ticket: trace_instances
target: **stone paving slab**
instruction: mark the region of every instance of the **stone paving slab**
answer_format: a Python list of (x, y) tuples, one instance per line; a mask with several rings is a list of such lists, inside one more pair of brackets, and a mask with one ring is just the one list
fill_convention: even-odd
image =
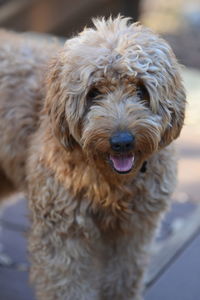
[(146, 293), (145, 300), (200, 300), (200, 234), (171, 266), (157, 281)]
[(0, 299), (3, 300), (35, 300), (33, 291), (30, 286), (28, 282), (28, 273), (11, 269), (5, 268), (0, 268)]
[(28, 262), (27, 255), (27, 250), (26, 252), (27, 244), (27, 240), (24, 233), (21, 232), (8, 229), (5, 227), (3, 227), (1, 237), (1, 241), (3, 245), (3, 250), (11, 259), (14, 264), (20, 264), (27, 265), (27, 260)]
[(20, 194), (16, 196), (14, 196), (5, 205), (3, 209), (3, 213), (1, 219), (1, 224), (5, 225), (6, 227), (14, 230), (23, 232), (27, 231), (27, 230), (29, 226), (28, 214), (27, 205), (27, 199), (25, 199), (25, 197)]

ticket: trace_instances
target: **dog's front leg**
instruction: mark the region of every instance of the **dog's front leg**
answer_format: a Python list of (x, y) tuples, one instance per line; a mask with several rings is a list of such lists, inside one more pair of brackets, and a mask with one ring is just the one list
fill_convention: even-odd
[(102, 289), (102, 300), (108, 300), (112, 299), (119, 300), (143, 300), (143, 288), (144, 274), (146, 267), (148, 256), (142, 247), (143, 246), (138, 247), (135, 243), (127, 238), (128, 239), (120, 239), (114, 250), (108, 258), (104, 273)]
[(36, 288), (36, 292), (38, 299), (43, 300), (100, 300), (99, 295), (98, 281), (96, 276), (98, 273), (98, 267), (96, 266), (90, 253), (90, 247), (84, 239), (84, 237), (78, 234), (74, 227), (75, 232), (66, 233), (66, 232), (60, 230), (61, 228), (60, 224), (55, 224), (51, 229), (39, 222), (34, 222), (30, 236), (29, 245), (32, 256), (31, 278)]
[(91, 243), (90, 232), (88, 228), (93, 228), (92, 224), (85, 222), (93, 222), (84, 215), (84, 211), (80, 213), (80, 202), (70, 196), (65, 188), (58, 183), (53, 176), (48, 178), (46, 173), (43, 173), (43, 180), (37, 181), (38, 177), (33, 177), (29, 189), (29, 201), (32, 220), (32, 225), (29, 237), (29, 249), (31, 257), (31, 280), (35, 286), (36, 290), (37, 298), (41, 300), (99, 300), (99, 281), (97, 280), (98, 268)]

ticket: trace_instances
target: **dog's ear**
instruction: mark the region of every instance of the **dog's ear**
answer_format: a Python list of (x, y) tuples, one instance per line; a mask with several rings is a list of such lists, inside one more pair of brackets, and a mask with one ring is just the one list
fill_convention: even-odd
[(65, 148), (72, 149), (75, 142), (69, 131), (68, 123), (66, 118), (65, 109), (67, 99), (65, 94), (64, 96), (63, 90), (61, 86), (61, 80), (62, 62), (58, 58), (54, 58), (50, 63), (48, 72), (46, 80), (46, 96), (44, 109), (45, 113), (49, 116), (51, 126), (54, 134), (59, 141)]
[(164, 113), (164, 115), (168, 115), (168, 118), (167, 125), (162, 135), (159, 147), (162, 148), (166, 146), (179, 136), (180, 133), (184, 122), (185, 113), (186, 97), (184, 88), (182, 84), (180, 76), (178, 75), (174, 81), (174, 86), (172, 90), (170, 100), (167, 100), (167, 105), (163, 105), (163, 113), (166, 108), (167, 112), (168, 113)]

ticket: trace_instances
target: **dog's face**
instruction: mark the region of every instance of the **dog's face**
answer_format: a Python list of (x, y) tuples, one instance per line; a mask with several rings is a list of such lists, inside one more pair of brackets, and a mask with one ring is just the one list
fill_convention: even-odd
[(106, 168), (120, 174), (133, 174), (141, 168), (142, 164), (151, 154), (167, 145), (179, 135), (183, 123), (185, 106), (185, 95), (180, 76), (177, 62), (171, 49), (167, 43), (145, 28), (137, 24), (127, 25), (127, 19), (118, 18), (114, 20), (95, 20), (96, 29), (85, 29), (79, 36), (67, 41), (62, 52), (52, 64), (47, 87), (46, 109), (50, 115), (52, 126), (56, 136), (65, 148), (80, 147), (90, 160), (98, 167)]

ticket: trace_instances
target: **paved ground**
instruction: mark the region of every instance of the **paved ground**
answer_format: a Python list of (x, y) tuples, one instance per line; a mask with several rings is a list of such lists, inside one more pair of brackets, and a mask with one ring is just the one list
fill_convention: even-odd
[(3, 228), (1, 236), (1, 241), (3, 245), (3, 249), (6, 254), (11, 258), (12, 262), (8, 267), (0, 267), (0, 300), (34, 300), (33, 292), (29, 284), (28, 279), (28, 264), (26, 246), (26, 234), (28, 230), (28, 222), (26, 205), (26, 201), (23, 197), (19, 197), (19, 201), (15, 201), (6, 208), (1, 219), (1, 223)]
[[(192, 71), (187, 70), (183, 73), (188, 91), (188, 112), (186, 120), (186, 125), (183, 131), (181, 138), (177, 144), (180, 153), (179, 174), (179, 184), (174, 195), (175, 202), (172, 207), (172, 211), (168, 215), (163, 223), (163, 227), (158, 241), (168, 240), (172, 236), (175, 231), (180, 230), (184, 223), (196, 209), (198, 205), (200, 190), (199, 184), (200, 180), (200, 133), (199, 129), (200, 123), (200, 118), (199, 114), (200, 110), (200, 72)], [(28, 228), (28, 220), (25, 199), (21, 196), (19, 201), (8, 206), (5, 210), (1, 219), (2, 226), (3, 230), (1, 239), (3, 243), (5, 252), (12, 258), (13, 263), (7, 267), (0, 267), (0, 300), (34, 300), (33, 292), (28, 283), (28, 269), (25, 234)], [(175, 256), (166, 266), (164, 270), (153, 280), (146, 293), (145, 300), (196, 300), (200, 299), (200, 287), (199, 283), (200, 273), (200, 231), (197, 230)], [(182, 234), (184, 235), (184, 229)]]
[(200, 234), (199, 234), (193, 241), (185, 250), (175, 261), (154, 284), (147, 292), (145, 299), (146, 300), (200, 300), (200, 286), (199, 282), (200, 274)]

